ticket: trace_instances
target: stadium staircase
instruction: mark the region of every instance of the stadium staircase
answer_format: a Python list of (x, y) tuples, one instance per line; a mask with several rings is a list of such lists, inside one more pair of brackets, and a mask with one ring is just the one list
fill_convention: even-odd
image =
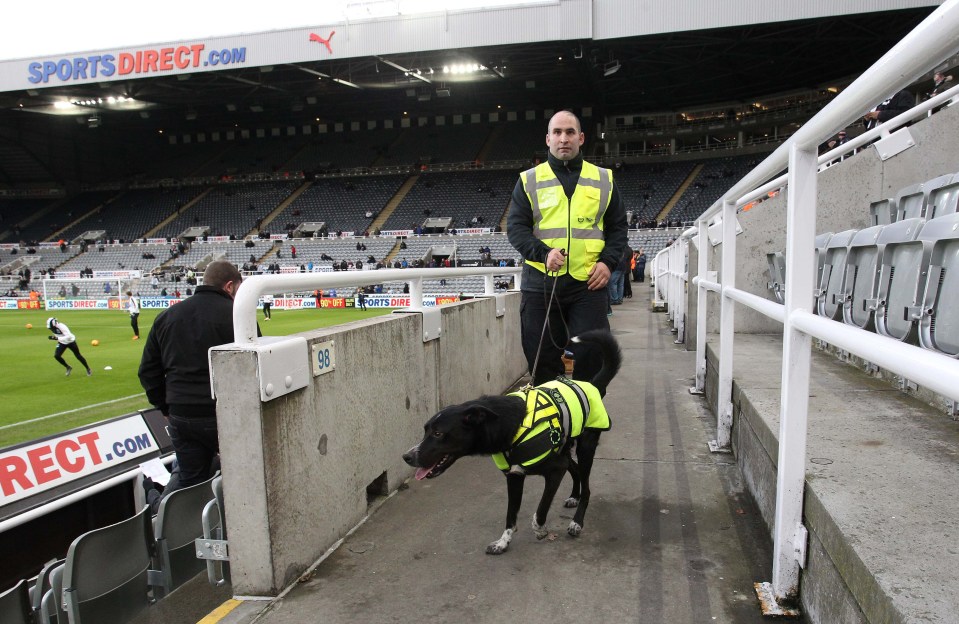
[(213, 191), (215, 187), (211, 186), (192, 199), (178, 210), (175, 210), (158, 224), (143, 234), (142, 238), (149, 238), (153, 236), (164, 227), (173, 221), (182, 213), (190, 209), (203, 198)]
[(668, 214), (678, 202), (679, 200), (696, 179), (704, 167), (701, 162), (695, 166), (691, 172), (679, 187), (670, 199), (664, 206), (662, 210), (657, 214), (656, 221), (659, 222), (665, 219)]
[(391, 164), (388, 159), (391, 152), (404, 141), (405, 138), (409, 133), (411, 129), (407, 128), (404, 132), (399, 133), (392, 143), (377, 157), (371, 165), (373, 167), (382, 166)]
[(496, 125), (490, 132), (486, 140), (476, 156), (477, 162), (484, 162), (492, 148), (498, 143), (499, 139), (506, 129), (506, 125)]
[(106, 204), (111, 203), (122, 197), (126, 193), (123, 191), (108, 200), (98, 204), (72, 221), (66, 224), (61, 228), (54, 232), (44, 240), (52, 241), (59, 239), (62, 233), (69, 230), (89, 217), (99, 212)]
[(419, 175), (412, 175), (405, 181), (376, 217), (369, 227), (370, 231), (374, 231), (382, 227), (409, 192), (419, 179)]
[(307, 181), (295, 190), (264, 218), (259, 229), (249, 233), (257, 233), (272, 222), (277, 217), (303, 193), (312, 186), (312, 182)]

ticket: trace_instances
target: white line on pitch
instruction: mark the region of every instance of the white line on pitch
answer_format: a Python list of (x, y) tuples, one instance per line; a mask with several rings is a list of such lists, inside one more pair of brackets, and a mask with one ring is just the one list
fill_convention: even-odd
[(62, 416), (68, 414), (98, 407), (143, 396), (142, 393), (104, 402), (90, 405), (57, 413), (21, 422), (0, 426), (0, 430), (2, 430), (40, 421), (55, 417)]

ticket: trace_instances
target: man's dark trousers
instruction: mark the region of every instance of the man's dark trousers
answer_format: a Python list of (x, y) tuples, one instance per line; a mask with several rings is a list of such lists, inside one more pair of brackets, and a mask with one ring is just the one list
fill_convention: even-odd
[(169, 417), (169, 431), (179, 466), (180, 474), (179, 488), (185, 488), (209, 480), (214, 459), (219, 451), (216, 417), (179, 417), (172, 414)]
[[(532, 372), (542, 335), (542, 345), (532, 385), (539, 385), (564, 374), (566, 370), (561, 357), (570, 338), (592, 329), (609, 329), (607, 314), (608, 296), (606, 287), (593, 291), (587, 290), (584, 283), (572, 292), (561, 295), (557, 293), (551, 307), (549, 328), (544, 335), (543, 330), (552, 284), (552, 280), (546, 279), (546, 293), (522, 291), (521, 317), (524, 353)], [(589, 381), (602, 366), (601, 354), (588, 352), (576, 354), (573, 379)]]

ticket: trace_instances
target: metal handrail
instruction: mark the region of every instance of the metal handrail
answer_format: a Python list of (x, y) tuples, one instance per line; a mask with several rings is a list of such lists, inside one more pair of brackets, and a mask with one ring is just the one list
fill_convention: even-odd
[[(776, 496), (772, 581), (756, 585), (766, 613), (775, 613), (781, 603), (793, 602), (798, 596), (800, 569), (805, 560), (807, 533), (802, 520), (812, 338), (824, 340), (952, 399), (959, 400), (959, 360), (815, 315), (811, 307), (815, 276), (814, 245), (817, 203), (817, 177), (821, 166), (872, 141), (885, 139), (905, 124), (959, 95), (959, 86), (945, 92), (819, 156), (817, 146), (890, 94), (900, 90), (959, 50), (959, 0), (947, 0), (813, 118), (729, 190), (698, 218), (696, 226), (685, 231), (677, 248), (695, 237), (699, 250), (697, 289), (697, 347), (695, 392), (703, 393), (705, 381), (705, 351), (708, 292), (719, 290), (721, 305), (716, 398), (717, 437), (709, 446), (716, 451), (729, 450), (732, 421), (732, 365), (735, 330), (735, 304), (744, 305), (784, 324), (778, 455), (776, 459)], [(778, 188), (786, 188), (786, 266), (785, 305), (781, 305), (736, 288), (736, 216), (738, 208)], [(722, 243), (720, 284), (705, 279), (708, 267), (708, 226), (715, 225)]]
[(259, 275), (244, 279), (235, 297), (233, 312), (235, 342), (239, 344), (258, 343), (256, 319), (257, 304), (260, 296), (274, 292), (301, 291), (371, 285), (386, 282), (408, 282), (410, 286), (410, 310), (422, 310), (422, 279), (481, 276), (485, 278), (484, 295), (495, 295), (493, 277), (511, 275), (515, 276), (515, 287), (519, 289), (522, 267), (462, 267), (456, 268), (406, 269), (385, 269), (370, 271), (351, 271), (328, 273), (306, 273)]

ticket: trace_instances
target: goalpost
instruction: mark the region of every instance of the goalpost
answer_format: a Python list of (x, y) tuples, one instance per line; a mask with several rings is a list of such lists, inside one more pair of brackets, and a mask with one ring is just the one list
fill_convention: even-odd
[[(127, 290), (136, 291), (139, 278), (132, 277), (88, 278), (69, 278), (56, 277), (52, 278), (44, 278), (42, 282), (44, 299), (47, 303), (47, 309), (51, 308), (50, 302), (59, 301), (92, 300), (107, 300), (106, 307), (112, 309), (116, 307), (121, 309), (125, 306), (127, 298), (125, 294)], [(117, 306), (111, 305), (109, 301), (117, 301)]]

